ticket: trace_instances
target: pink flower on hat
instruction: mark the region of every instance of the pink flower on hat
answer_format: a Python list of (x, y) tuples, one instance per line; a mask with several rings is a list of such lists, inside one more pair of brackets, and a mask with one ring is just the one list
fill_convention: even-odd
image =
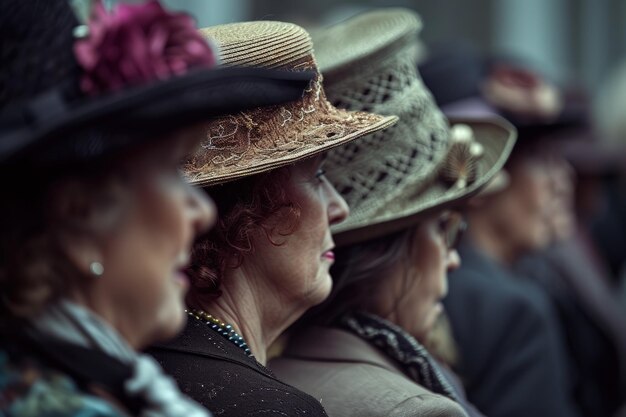
[(74, 52), (78, 62), (85, 72), (81, 81), (81, 89), (87, 94), (93, 95), (116, 91), (126, 87), (138, 85), (153, 81), (167, 79), (173, 76), (185, 74), (191, 67), (212, 67), (218, 62), (214, 52), (197, 30), (193, 20), (188, 14), (167, 12), (156, 0), (151, 0), (143, 4), (119, 4), (110, 14), (99, 1), (96, 5), (88, 25), (89, 29), (88, 37), (75, 41)]

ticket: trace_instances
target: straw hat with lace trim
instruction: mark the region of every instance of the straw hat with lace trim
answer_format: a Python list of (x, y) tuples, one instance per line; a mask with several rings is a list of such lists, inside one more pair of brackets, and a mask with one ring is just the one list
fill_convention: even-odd
[(325, 165), (326, 175), (349, 204), (351, 213), (347, 220), (332, 228), (337, 245), (351, 244), (395, 232), (415, 224), (429, 214), (458, 204), (483, 189), (502, 167), (514, 145), (516, 134), (512, 125), (499, 117), (457, 119), (452, 129), (421, 80), (416, 65), (420, 49), (418, 36), (421, 26), (419, 17), (413, 11), (402, 9), (383, 9), (358, 16), (315, 34), (314, 42), (326, 83), (326, 90), (330, 100), (339, 107), (399, 115), (399, 122), (390, 129), (367, 136), (359, 141), (336, 148), (329, 152)]
[[(228, 115), (211, 120), (206, 127), (206, 138), (198, 149), (183, 166), (184, 172), (193, 184), (204, 186), (215, 184), (259, 173), (292, 163), (392, 125), (398, 120), (396, 116), (382, 116), (360, 111), (351, 111), (334, 108), (326, 99), (322, 84), (322, 78), (318, 71), (318, 76), (312, 81), (299, 100), (278, 106), (263, 107)], [(228, 24), (202, 29), (201, 33), (219, 45), (222, 65), (281, 69), (290, 71), (317, 70), (310, 37), (306, 31), (297, 25), (280, 22), (263, 21)]]

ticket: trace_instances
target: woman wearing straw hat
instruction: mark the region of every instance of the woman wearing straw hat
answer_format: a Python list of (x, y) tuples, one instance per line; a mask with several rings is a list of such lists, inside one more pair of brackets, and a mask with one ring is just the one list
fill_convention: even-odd
[[(514, 144), (514, 131), (503, 119), (467, 119), (450, 129), (446, 119), (436, 106), (415, 69), (418, 52), (417, 36), (421, 23), (415, 14), (407, 10), (390, 9), (362, 15), (318, 33), (315, 42), (331, 100), (352, 107), (399, 115), (399, 122), (392, 128), (330, 151), (326, 163), (327, 176), (351, 206), (351, 216), (333, 229), (333, 236), (338, 246), (337, 261), (332, 269), (335, 285), (330, 298), (306, 321), (316, 326), (299, 325), (281, 357), (271, 361), (270, 366), (280, 377), (320, 399), (331, 416), (376, 416), (403, 415), (461, 416), (467, 414), (458, 402), (463, 401), (422, 345), (442, 309), (440, 302), (447, 292), (446, 272), (459, 266), (459, 258), (455, 246), (464, 227), (463, 217), (458, 210), (472, 196), (484, 188), (502, 166)], [(339, 46), (335, 39), (345, 40)], [(474, 416), (476, 411), (466, 405)]]
[[(349, 212), (345, 202), (325, 178), (322, 166), (324, 151), (392, 125), (397, 118), (336, 109), (326, 100), (319, 74), (298, 100), (281, 106), (261, 107), (250, 111), (235, 113), (211, 121), (206, 127), (206, 138), (199, 149), (183, 167), (191, 182), (204, 188), (215, 199), (220, 215), (218, 225), (194, 246), (191, 270), (191, 289), (188, 299), (190, 319), (184, 333), (173, 342), (157, 347), (152, 352), (164, 367), (175, 376), (184, 391), (198, 401), (225, 416), (264, 415), (316, 416), (325, 414), (320, 401), (280, 381), (265, 365), (267, 348), (286, 328), (310, 307), (323, 301), (330, 292), (331, 282), (329, 271), (334, 259), (330, 225), (343, 221)], [(310, 36), (297, 25), (278, 22), (249, 22), (214, 27), (201, 31), (220, 45), (223, 64), (287, 69), (291, 71), (316, 70)]]
[[(87, 1), (75, 13), (64, 0), (29, 1), (7, 0), (0, 5), (0, 175), (3, 194), (0, 217), (0, 416), (210, 416), (208, 411), (179, 392), (175, 384), (150, 357), (137, 352), (148, 345), (176, 335), (185, 321), (183, 297), (189, 285), (184, 274), (193, 238), (215, 222), (216, 210), (207, 197), (190, 187), (178, 173), (179, 162), (197, 143), (197, 132), (181, 129), (225, 112), (283, 102), (300, 97), (312, 74), (246, 69), (215, 69), (216, 55), (197, 31), (190, 17), (165, 11), (156, 1), (133, 5), (120, 5), (110, 14), (98, 4), (91, 14)], [(76, 16), (92, 15), (82, 26)]]

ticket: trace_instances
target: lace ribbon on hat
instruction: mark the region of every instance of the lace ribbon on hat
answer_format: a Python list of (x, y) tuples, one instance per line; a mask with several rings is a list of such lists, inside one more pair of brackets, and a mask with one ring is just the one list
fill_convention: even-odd
[[(326, 99), (322, 85), (322, 76), (318, 75), (304, 92), (300, 100), (282, 105), (258, 108), (214, 119), (207, 126), (206, 137), (198, 151), (184, 164), (184, 170), (187, 177), (193, 182), (226, 176), (249, 175), (256, 167), (271, 166), (280, 163), (281, 159), (294, 157), (330, 143), (338, 142), (381, 121), (379, 116), (364, 113), (348, 112), (337, 110)], [(310, 57), (298, 67), (307, 68), (314, 68), (314, 62)]]

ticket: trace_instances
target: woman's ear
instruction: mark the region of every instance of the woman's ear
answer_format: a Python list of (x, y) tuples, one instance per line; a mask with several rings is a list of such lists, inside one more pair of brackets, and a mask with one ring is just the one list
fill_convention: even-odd
[(63, 180), (51, 187), (51, 192), (48, 202), (49, 214), (48, 222), (62, 249), (78, 270), (85, 275), (102, 275), (105, 242), (110, 234), (115, 232), (116, 227), (121, 220), (128, 197), (119, 181), (112, 180), (92, 181), (77, 179)]
[(104, 274), (104, 269), (106, 264), (103, 259), (104, 257), (102, 248), (98, 241), (99, 240), (73, 235), (64, 234), (59, 241), (61, 248), (76, 270), (83, 276), (100, 276)]
[(112, 179), (95, 181), (75, 179), (70, 179), (59, 182), (52, 188), (49, 207), (52, 211), (52, 220), (58, 222), (64, 226), (79, 232), (99, 233), (111, 229), (119, 219), (125, 202), (124, 188), (119, 180)]

